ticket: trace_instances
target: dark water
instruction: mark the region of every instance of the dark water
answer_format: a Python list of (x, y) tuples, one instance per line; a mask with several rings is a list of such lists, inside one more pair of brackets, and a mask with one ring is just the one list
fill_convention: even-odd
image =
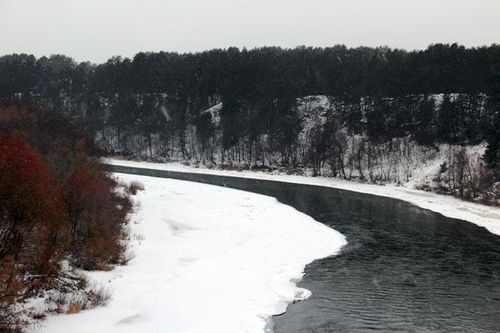
[[(343, 233), (349, 242), (340, 255), (317, 261), (307, 266), (305, 278), (299, 285), (312, 291), (312, 297), (306, 301), (290, 305), (286, 314), (274, 318), (276, 333), (316, 332), (500, 332), (500, 238), (473, 224), (445, 217), (397, 200), (320, 187), (214, 176), (177, 174), (169, 172), (160, 174), (155, 171), (139, 171), (144, 174), (197, 181), (236, 188), (272, 196)], [(137, 169), (118, 169), (114, 171), (138, 173)]]

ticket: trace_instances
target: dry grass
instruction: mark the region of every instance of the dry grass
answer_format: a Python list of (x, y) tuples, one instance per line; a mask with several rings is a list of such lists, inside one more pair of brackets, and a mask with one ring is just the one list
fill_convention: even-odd
[(79, 313), (82, 309), (82, 308), (81, 304), (75, 303), (70, 303), (67, 308), (66, 313), (69, 314), (74, 314)]
[(102, 306), (108, 305), (112, 298), (112, 296), (111, 292), (104, 287), (98, 287), (93, 289), (88, 293), (89, 308), (90, 307), (92, 308)]

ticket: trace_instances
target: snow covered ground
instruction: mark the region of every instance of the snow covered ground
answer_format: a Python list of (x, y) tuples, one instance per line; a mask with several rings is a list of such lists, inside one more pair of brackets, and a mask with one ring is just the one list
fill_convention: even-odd
[(146, 186), (135, 198), (139, 205), (130, 225), (130, 250), (135, 254), (129, 264), (107, 272), (90, 273), (90, 278), (103, 284), (113, 295), (109, 305), (75, 314), (51, 316), (35, 332), (59, 333), (168, 332), (182, 333), (199, 332), (249, 333), (266, 331), (270, 316), (284, 312), (290, 302), (307, 298), (309, 291), (296, 287), (296, 281), (302, 277), (304, 266), (314, 260), (336, 254), (346, 242), (341, 234), (273, 198), (247, 192), (202, 184), (166, 179), (117, 174), (120, 180), (126, 182), (138, 180)]
[(106, 163), (129, 166), (184, 172), (210, 174), (260, 179), (294, 183), (309, 184), (330, 187), (399, 199), (413, 204), (422, 208), (434, 211), (448, 217), (460, 219), (474, 223), (485, 228), (494, 234), (500, 235), (500, 208), (482, 205), (474, 203), (463, 201), (450, 196), (440, 195), (435, 193), (422, 191), (412, 188), (414, 184), (410, 182), (404, 186), (388, 185), (382, 186), (343, 180), (333, 178), (300, 176), (276, 174), (272, 174), (263, 172), (243, 171), (226, 171), (191, 167), (182, 165), (177, 163), (169, 163), (165, 164), (159, 163), (140, 162), (106, 159)]

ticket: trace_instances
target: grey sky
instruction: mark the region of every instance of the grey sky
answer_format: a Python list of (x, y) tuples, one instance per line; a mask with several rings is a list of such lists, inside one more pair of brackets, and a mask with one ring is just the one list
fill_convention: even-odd
[(131, 56), (140, 51), (199, 51), (213, 48), (271, 46), (294, 47), (298, 45), (319, 46), (330, 46), (336, 44), (375, 46), (383, 45), (409, 49), (420, 49), (437, 42), (456, 42), (469, 46), (489, 45), (493, 43), (500, 43), (500, 0), (311, 0), (305, 1), (289, 0), (72, 0), (0, 0), (0, 54), (17, 53), (32, 53), (38, 56), (59, 53), (66, 54), (80, 61), (102, 62), (114, 55)]

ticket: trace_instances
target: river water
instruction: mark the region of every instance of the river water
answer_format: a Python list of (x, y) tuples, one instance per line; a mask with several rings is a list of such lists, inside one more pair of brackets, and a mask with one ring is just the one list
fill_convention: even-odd
[(306, 267), (306, 275), (299, 285), (312, 291), (312, 296), (307, 301), (291, 304), (285, 314), (273, 318), (275, 333), (316, 332), (500, 332), (500, 238), (471, 223), (445, 217), (398, 200), (315, 186), (209, 175), (191, 174), (113, 166), (112, 171), (195, 181), (245, 190), (275, 197), (283, 203), (292, 206), (340, 232), (346, 236), (348, 244), (338, 256), (315, 261)]

